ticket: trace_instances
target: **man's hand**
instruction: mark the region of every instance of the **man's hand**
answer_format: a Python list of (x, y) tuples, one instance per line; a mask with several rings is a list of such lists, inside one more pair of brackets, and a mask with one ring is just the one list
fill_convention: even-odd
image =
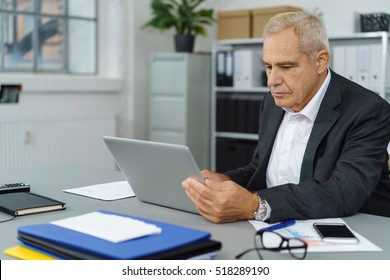
[(207, 178), (213, 180), (215, 182), (221, 182), (228, 181), (231, 179), (228, 176), (223, 174), (214, 172), (206, 169), (205, 169), (201, 171), (203, 178)]
[(247, 220), (253, 218), (253, 213), (258, 209), (258, 199), (257, 195), (251, 193), (247, 190), (232, 181), (228, 180), (227, 176), (209, 171), (202, 171), (202, 173), (205, 177), (204, 184), (192, 178), (188, 178), (182, 182), (182, 185), (191, 201), (192, 201), (202, 216), (208, 220), (215, 223), (220, 223), (231, 222), (239, 220)]

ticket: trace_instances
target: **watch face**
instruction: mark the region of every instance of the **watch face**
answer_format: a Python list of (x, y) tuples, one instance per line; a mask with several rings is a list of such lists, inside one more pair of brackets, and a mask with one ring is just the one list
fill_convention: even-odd
[(263, 221), (263, 220), (265, 217), (265, 213), (260, 213), (262, 212), (258, 213), (260, 212), (256, 213), (256, 215), (255, 220), (262, 221)]
[(262, 221), (264, 220), (267, 214), (267, 209), (266, 202), (264, 200), (260, 199), (259, 207), (258, 210), (255, 215), (255, 220)]

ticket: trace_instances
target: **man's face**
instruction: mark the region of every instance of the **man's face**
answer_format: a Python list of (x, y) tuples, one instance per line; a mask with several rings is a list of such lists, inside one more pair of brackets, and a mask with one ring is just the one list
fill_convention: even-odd
[(263, 60), (266, 70), (268, 81), (268, 86), (274, 98), (275, 104), (280, 107), (286, 107), (296, 112), (301, 111), (309, 102), (321, 86), (324, 79), (324, 62), (324, 58), (320, 51), (311, 63), (306, 54), (302, 53), (298, 39), (291, 27), (279, 33), (270, 36), (265, 39), (263, 49)]

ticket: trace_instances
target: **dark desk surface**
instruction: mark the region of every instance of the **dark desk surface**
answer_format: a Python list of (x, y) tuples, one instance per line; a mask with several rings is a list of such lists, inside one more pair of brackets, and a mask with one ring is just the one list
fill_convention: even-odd
[[(17, 230), (18, 226), (40, 223), (45, 223), (63, 218), (70, 217), (98, 210), (109, 210), (186, 226), (208, 231), (212, 233), (212, 238), (222, 242), (223, 248), (218, 254), (217, 259), (233, 259), (238, 254), (246, 249), (253, 247), (253, 236), (256, 230), (246, 221), (223, 224), (214, 224), (207, 221), (201, 216), (145, 203), (139, 201), (136, 197), (107, 202), (60, 191), (65, 189), (123, 180), (123, 175), (118, 171), (81, 167), (67, 166), (69, 167), (55, 167), (8, 173), (0, 173), (1, 182), (29, 182), (31, 186), (31, 192), (44, 195), (66, 202), (67, 209), (63, 211), (37, 214), (19, 217), (4, 223), (0, 223), (1, 238), (0, 239), (1, 259), (10, 259), (10, 257), (4, 254), (3, 250), (17, 244)], [(306, 259), (390, 259), (390, 218), (361, 214), (343, 218), (353, 229), (383, 249), (383, 252), (367, 252), (317, 253), (309, 253)], [(267, 252), (263, 253), (264, 259), (290, 259), (288, 254)], [(8, 215), (0, 213), (0, 220), (7, 219)], [(256, 258), (256, 254), (247, 254), (247, 258)]]

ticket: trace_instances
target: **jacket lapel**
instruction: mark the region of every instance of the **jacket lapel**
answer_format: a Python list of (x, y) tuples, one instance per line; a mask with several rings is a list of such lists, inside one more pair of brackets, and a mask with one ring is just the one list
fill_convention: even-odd
[(277, 133), (285, 112), (284, 110), (276, 106), (275, 105), (272, 97), (269, 97), (272, 99), (267, 109), (267, 113), (263, 114), (263, 117), (268, 119), (261, 122), (262, 124), (261, 130), (259, 136), (259, 140), (257, 150), (259, 157), (259, 161), (258, 166), (254, 174), (249, 182), (247, 186), (249, 190), (253, 190), (254, 191), (262, 188), (266, 188), (266, 172), (269, 160), (272, 150)]
[(339, 80), (339, 76), (331, 70), (331, 80), (324, 97), (320, 107), (310, 136), (308, 142), (303, 159), (300, 177), (300, 181), (302, 181), (313, 177), (314, 167), (314, 162), (317, 150), (320, 144), (323, 139), (340, 116), (340, 113), (334, 110), (341, 102), (341, 84)]

